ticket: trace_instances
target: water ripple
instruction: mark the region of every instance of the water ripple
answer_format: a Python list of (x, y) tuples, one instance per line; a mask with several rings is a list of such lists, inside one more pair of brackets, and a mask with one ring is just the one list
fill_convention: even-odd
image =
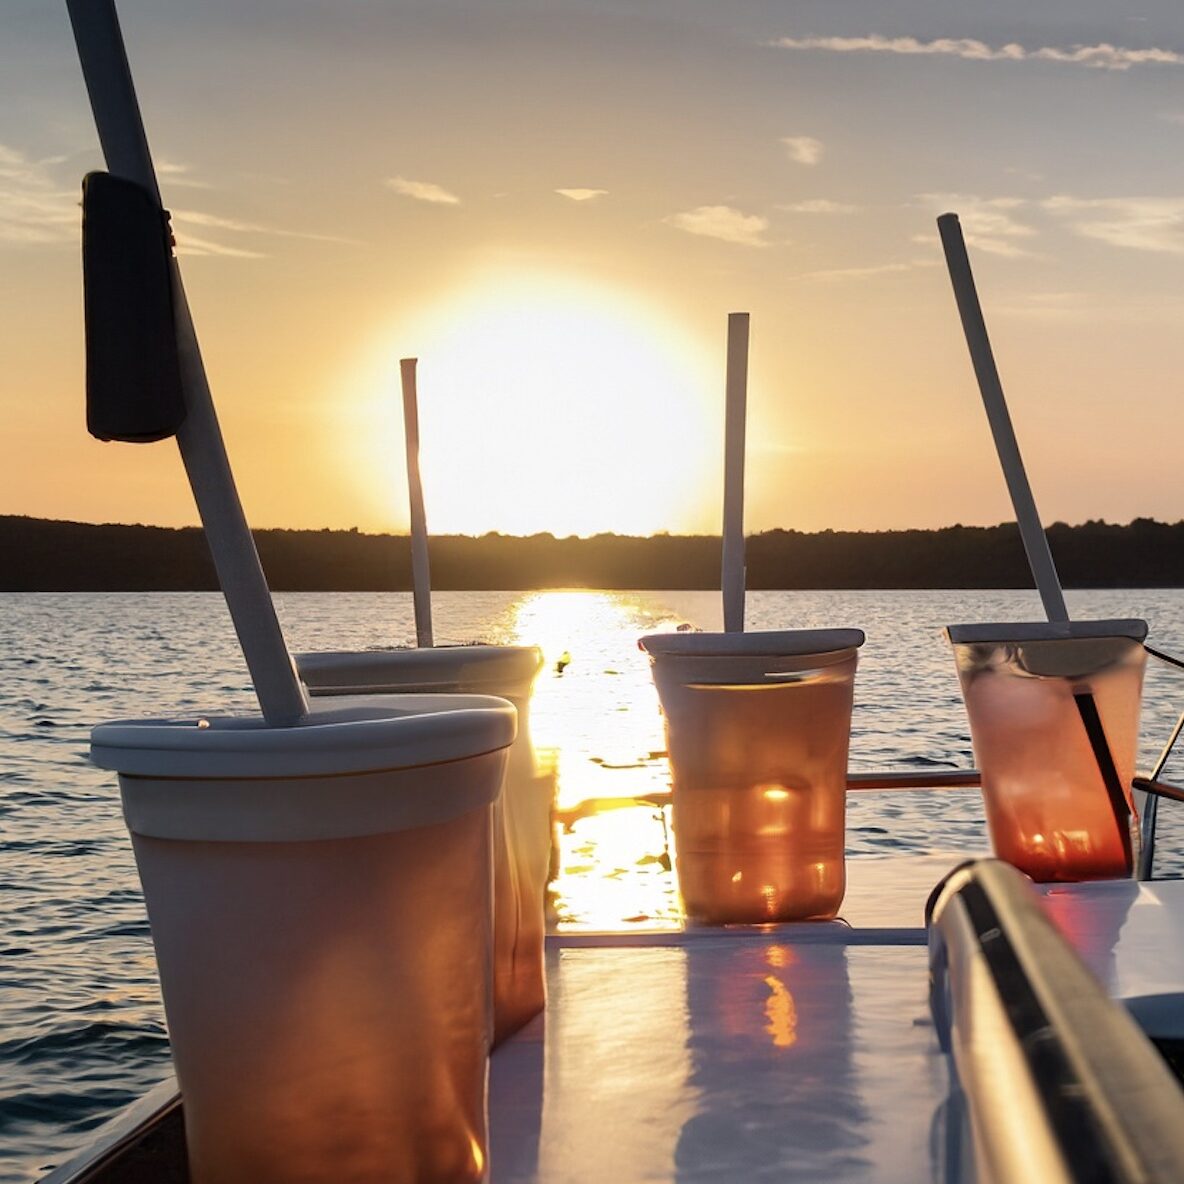
[[(0, 994), (0, 1074), (7, 1095), (0, 1104), (0, 1179), (28, 1181), (74, 1149), (89, 1130), (168, 1073), (167, 1046), (146, 918), (113, 779), (85, 762), (89, 727), (104, 718), (253, 709), (249, 682), (222, 599), (212, 594), (66, 594), (0, 595), (0, 785), (0, 950), (5, 988)], [(668, 789), (661, 722), (637, 634), (683, 621), (719, 628), (717, 594), (443, 593), (434, 598), (439, 640), (537, 641), (548, 657), (535, 700), (533, 729), (539, 745), (558, 748), (559, 790), (565, 807), (593, 798), (642, 798)], [(968, 767), (972, 761), (969, 737), (942, 625), (959, 620), (1039, 619), (1035, 593), (1005, 592), (753, 593), (748, 600), (750, 629), (858, 625), (868, 631), (857, 682), (851, 758), (854, 769)], [(570, 925), (605, 916), (619, 924), (660, 923), (678, 911), (663, 810), (643, 805), (580, 819), (562, 837), (563, 876), (555, 910)], [(848, 815), (848, 850), (852, 855), (983, 847), (983, 817), (977, 793), (852, 794)], [(292, 649), (371, 649), (413, 642), (411, 598), (401, 594), (309, 594), (279, 596), (278, 606)], [(1128, 590), (1069, 594), (1075, 614), (1098, 617), (1147, 616), (1160, 645), (1184, 652), (1184, 616), (1177, 593)], [(1143, 760), (1156, 752), (1184, 698), (1184, 677), (1157, 667), (1148, 673)], [(1184, 872), (1184, 810), (1161, 810), (1165, 874)], [(571, 661), (561, 675), (555, 662), (566, 651)]]

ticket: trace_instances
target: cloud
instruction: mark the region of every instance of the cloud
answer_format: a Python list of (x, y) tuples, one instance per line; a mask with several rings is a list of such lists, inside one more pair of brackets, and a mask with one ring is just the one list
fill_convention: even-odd
[[(919, 195), (917, 200), (937, 214), (952, 211), (958, 213), (967, 244), (983, 251), (1005, 257), (1014, 258), (1032, 255), (1017, 240), (1024, 240), (1035, 236), (1037, 232), (1032, 226), (1018, 220), (1013, 213), (1028, 204), (1024, 199), (1012, 197), (983, 198), (978, 196), (953, 193), (929, 193)], [(931, 234), (917, 235), (913, 241), (933, 246), (939, 241), (936, 229)]]
[(764, 248), (768, 244), (763, 235), (769, 224), (767, 219), (758, 215), (748, 215), (729, 206), (701, 206), (672, 216), (664, 220), (669, 224), (688, 233), (708, 237), (735, 244)]
[(1099, 311), (1097, 304), (1091, 305), (1085, 292), (1063, 291), (1039, 292), (1025, 291), (993, 303), (991, 311), (993, 315), (1004, 315), (1039, 320), (1073, 320), (1086, 319)]
[(338, 243), (353, 243), (358, 240), (317, 233), (291, 230), (214, 215), (198, 211), (186, 210), (171, 210), (171, 217), (174, 224), (181, 226), (188, 224), (210, 229), (226, 230), (234, 233), (257, 234), (279, 237)]
[(833, 215), (854, 213), (858, 209), (855, 205), (838, 202), (823, 198), (807, 199), (793, 203), (782, 204), (778, 208), (786, 212), (795, 213)]
[(1079, 235), (1123, 248), (1171, 254), (1184, 254), (1184, 197), (1138, 197), (1080, 198), (1067, 195), (1054, 195), (1041, 203), (1043, 209), (1066, 220), (1071, 229)]
[(945, 38), (923, 41), (911, 36), (893, 37), (871, 34), (859, 37), (819, 36), (779, 38), (771, 44), (777, 47), (794, 50), (845, 53), (875, 53), (914, 56), (945, 56), (974, 61), (1049, 62), (1120, 71), (1143, 65), (1184, 65), (1184, 53), (1160, 48), (1132, 49), (1105, 43), (1087, 46), (1079, 44), (1066, 48), (1049, 46), (1029, 48), (1014, 42), (995, 47), (971, 38)]
[(1184, 313), (1184, 303), (1150, 295), (1144, 299), (1134, 298), (1117, 303), (1102, 293), (1072, 292), (1023, 292), (992, 301), (991, 314), (1041, 322), (1085, 323), (1098, 322), (1109, 325), (1117, 323), (1144, 325), (1154, 322), (1177, 324)]
[(834, 281), (850, 279), (864, 279), (887, 274), (907, 272), (922, 267), (934, 266), (937, 260), (918, 259), (910, 261), (898, 261), (861, 267), (822, 270), (799, 274), (794, 278), (800, 280), (811, 280)]
[(258, 259), (267, 257), (263, 253), (247, 248), (226, 245), (215, 241), (194, 236), (186, 232), (178, 230), (175, 236), (177, 252), (179, 256), (193, 257), (210, 256), (246, 259)]
[(164, 186), (170, 189), (179, 188), (209, 189), (213, 187), (209, 183), (189, 176), (190, 170), (189, 165), (166, 161), (155, 161), (155, 170), (159, 179), (164, 182)]
[(449, 205), (460, 205), (460, 198), (437, 184), (430, 182), (410, 180), (400, 177), (386, 179), (385, 184), (401, 195), (420, 201), (432, 204)]
[(586, 202), (607, 194), (608, 190), (589, 188), (559, 188), (554, 190), (555, 193), (576, 202)]
[(0, 145), (0, 243), (15, 245), (35, 245), (75, 243), (80, 239), (80, 189), (76, 184), (66, 188), (56, 182), (49, 167), (55, 160), (33, 161), (17, 150)]
[(824, 146), (820, 140), (809, 136), (782, 137), (781, 142), (785, 147), (791, 160), (795, 163), (808, 166), (816, 164), (821, 158)]

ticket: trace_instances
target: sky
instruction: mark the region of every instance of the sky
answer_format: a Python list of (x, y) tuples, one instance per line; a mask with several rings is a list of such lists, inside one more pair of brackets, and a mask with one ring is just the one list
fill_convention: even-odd
[[(597, 0), (121, 0), (125, 38), (222, 426), (248, 517), (255, 527), (407, 529), (398, 359), (416, 355), (428, 526), (442, 533), (710, 532), (720, 528), (726, 314), (751, 313), (746, 524), (749, 529), (886, 529), (1000, 522), (1011, 517), (943, 266), (934, 218), (947, 209), (960, 214), (1022, 450), (1045, 521), (1184, 517), (1184, 467), (1174, 460), (1184, 418), (1184, 11), (1176, 0), (1117, 5), (1090, 0), (777, 0), (601, 2)], [(198, 520), (174, 444), (104, 445), (85, 435), (78, 192), (82, 174), (102, 166), (63, 2), (4, 0), (0, 35), (0, 513), (182, 526)]]

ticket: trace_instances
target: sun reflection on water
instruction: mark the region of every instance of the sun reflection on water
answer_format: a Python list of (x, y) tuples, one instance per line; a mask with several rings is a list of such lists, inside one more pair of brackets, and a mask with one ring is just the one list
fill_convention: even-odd
[(671, 865), (669, 816), (663, 802), (669, 790), (662, 724), (646, 657), (636, 648), (639, 635), (677, 623), (650, 598), (623, 593), (581, 590), (526, 592), (513, 607), (504, 640), (541, 647), (545, 661), (531, 705), (531, 731), (541, 758), (554, 763), (557, 780), (557, 813), (563, 821), (557, 828), (558, 873), (554, 886), (554, 923), (561, 928), (610, 929), (675, 926), (682, 920)]

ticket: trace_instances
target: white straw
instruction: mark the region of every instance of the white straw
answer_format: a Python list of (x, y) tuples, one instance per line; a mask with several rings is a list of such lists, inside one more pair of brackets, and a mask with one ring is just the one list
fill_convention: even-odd
[[(175, 257), (171, 269), (186, 418), (176, 438), (230, 614), (265, 718), (272, 727), (297, 723), (308, 711), (307, 701), (293, 666), (239, 498), (222, 437)], [(143, 186), (159, 201), (159, 190), (129, 69), (113, 0), (66, 0), (94, 117), (109, 171)]]
[(730, 313), (728, 319), (726, 394), (724, 497), (721, 586), (723, 603), (724, 629), (728, 632), (744, 632), (745, 610), (744, 470), (749, 323), (749, 313)]
[(1069, 622), (1069, 616), (1053, 558), (1034, 500), (1006, 403), (977, 294), (960, 224), (956, 213), (945, 213), (938, 218), (938, 227), (962, 324), (997, 453), (1002, 467), (1031, 571), (1049, 622)]
[(400, 361), (408, 486), (410, 507), (411, 553), (414, 611), (418, 647), (433, 647), (430, 571), (427, 528), (419, 460), (419, 435), (416, 375), (417, 358), (407, 358)]

